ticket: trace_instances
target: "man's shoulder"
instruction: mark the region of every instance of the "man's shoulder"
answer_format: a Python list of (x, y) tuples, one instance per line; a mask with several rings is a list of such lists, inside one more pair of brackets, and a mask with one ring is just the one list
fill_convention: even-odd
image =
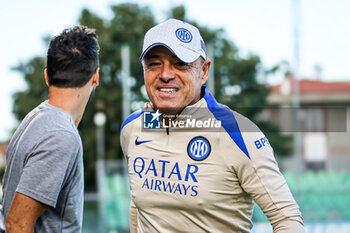
[(140, 118), (143, 112), (144, 112), (143, 109), (141, 109), (133, 113), (126, 118), (122, 124), (120, 132), (122, 133), (123, 129), (128, 125), (130, 125), (130, 124), (135, 122), (136, 119)]
[(128, 148), (130, 144), (130, 138), (133, 132), (135, 132), (136, 129), (137, 131), (137, 127), (141, 128), (141, 122), (137, 120), (139, 120), (140, 119), (143, 112), (143, 109), (141, 109), (137, 111), (128, 116), (124, 121), (121, 127), (120, 132), (120, 141), (121, 145), (124, 155), (127, 153)]
[(264, 137), (262, 133), (255, 123), (254, 123), (249, 119), (243, 115), (229, 108), (228, 106), (216, 102), (214, 103), (209, 103), (208, 109), (211, 111), (215, 118), (221, 122), (221, 125), (230, 140), (237, 145), (244, 154), (249, 158), (251, 158), (251, 149), (255, 141), (259, 139)]
[(207, 107), (217, 120), (220, 120), (222, 124), (226, 131), (244, 131), (242, 132), (249, 131), (255, 131), (258, 129), (256, 125), (250, 120), (241, 114), (231, 109), (227, 106), (223, 104), (216, 101), (216, 100), (206, 88), (204, 97)]
[(261, 132), (258, 126), (251, 120), (249, 118), (238, 112), (233, 110), (230, 110), (234, 116), (236, 120), (241, 132), (244, 133), (259, 133)]
[(238, 125), (243, 139), (245, 144), (251, 160), (253, 160), (256, 158), (261, 158), (262, 156), (271, 155), (273, 156), (273, 150), (270, 144), (268, 139), (265, 135), (255, 123), (243, 115), (237, 112), (233, 111), (232, 111), (235, 116)]
[(22, 145), (24, 143), (34, 145), (48, 139), (53, 138), (58, 138), (62, 141), (69, 143), (79, 144), (81, 139), (77, 129), (75, 126), (73, 121), (68, 114), (64, 112), (56, 109), (45, 106), (45, 102), (44, 102), (32, 110), (25, 118), (21, 123), (17, 129), (13, 137), (14, 141), (20, 140)]
[(218, 103), (214, 106), (208, 106), (208, 108), (212, 114), (213, 114), (216, 119), (221, 121), (221, 125), (225, 128), (226, 131), (238, 131), (242, 133), (249, 132), (260, 132), (260, 131), (256, 124), (248, 118), (242, 114), (234, 110), (233, 110), (227, 106), (217, 102)]

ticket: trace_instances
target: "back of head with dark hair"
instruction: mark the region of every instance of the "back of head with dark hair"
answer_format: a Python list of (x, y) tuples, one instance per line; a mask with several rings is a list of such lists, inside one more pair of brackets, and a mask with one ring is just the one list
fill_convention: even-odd
[(76, 26), (72, 28), (63, 30), (61, 34), (55, 37), (51, 40), (47, 54), (47, 72), (49, 79), (49, 84), (58, 87), (71, 88), (84, 86), (89, 81), (99, 65), (99, 46), (97, 40), (97, 36), (94, 29), (90, 29), (84, 26)]

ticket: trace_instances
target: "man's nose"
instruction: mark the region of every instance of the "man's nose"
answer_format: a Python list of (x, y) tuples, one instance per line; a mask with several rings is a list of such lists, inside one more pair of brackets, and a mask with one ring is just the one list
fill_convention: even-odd
[(160, 74), (160, 79), (164, 82), (166, 83), (170, 81), (175, 78), (175, 73), (171, 64), (164, 64), (162, 68), (162, 70)]

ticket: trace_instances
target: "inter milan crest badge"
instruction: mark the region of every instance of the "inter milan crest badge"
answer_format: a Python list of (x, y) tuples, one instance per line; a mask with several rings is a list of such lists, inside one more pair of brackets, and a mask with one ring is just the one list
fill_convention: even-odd
[(175, 33), (176, 37), (181, 41), (185, 43), (188, 43), (192, 41), (192, 35), (190, 31), (184, 28), (178, 28)]
[(187, 148), (187, 152), (190, 157), (191, 158), (196, 161), (201, 161), (207, 158), (209, 155), (211, 151), (211, 147), (209, 141), (205, 138), (201, 136), (200, 136), (193, 138), (189, 143)]

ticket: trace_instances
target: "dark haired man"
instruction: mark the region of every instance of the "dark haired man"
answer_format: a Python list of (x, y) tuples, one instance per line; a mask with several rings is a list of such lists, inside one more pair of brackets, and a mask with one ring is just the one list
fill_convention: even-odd
[(211, 62), (206, 59), (205, 45), (198, 29), (192, 25), (175, 19), (171, 19), (152, 28), (146, 33), (141, 58), (144, 71), (145, 86), (150, 101), (143, 110), (130, 115), (121, 126), (121, 145), (128, 165), (131, 191), (130, 228), (132, 233), (163, 232), (224, 232), (247, 233), (251, 231), (252, 222), (253, 200), (257, 203), (268, 217), (275, 233), (304, 233), (302, 217), (297, 204), (294, 200), (274, 158), (273, 151), (264, 134), (249, 120), (238, 113), (218, 103), (205, 86)]
[(28, 114), (18, 127), (11, 140), (7, 152), (7, 160), (6, 169), (3, 180), (3, 208), (2, 212), (6, 222), (6, 233), (49, 232), (65, 232), (70, 233), (81, 232), (82, 225), (83, 195), (84, 186), (83, 177), (82, 143), (77, 128), (89, 99), (99, 81), (98, 71), (99, 67), (99, 47), (95, 31), (84, 26), (77, 26), (70, 29), (65, 29), (62, 33), (51, 40), (47, 54), (47, 66), (45, 72), (45, 79), (49, 89), (49, 99), (42, 103)]

